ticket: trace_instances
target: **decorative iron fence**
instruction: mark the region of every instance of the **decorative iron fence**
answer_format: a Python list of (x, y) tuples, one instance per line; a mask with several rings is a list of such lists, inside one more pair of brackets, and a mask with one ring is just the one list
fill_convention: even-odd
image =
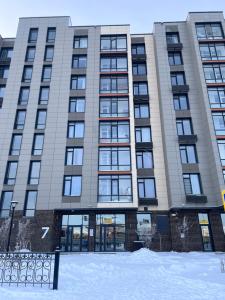
[(58, 287), (59, 261), (60, 255), (60, 251), (56, 250), (55, 252), (49, 253), (43, 253), (21, 252), (8, 252), (0, 253), (0, 285), (6, 284), (14, 286), (24, 285), (25, 286), (29, 285), (36, 286), (34, 285), (47, 286), (50, 288), (57, 289)]

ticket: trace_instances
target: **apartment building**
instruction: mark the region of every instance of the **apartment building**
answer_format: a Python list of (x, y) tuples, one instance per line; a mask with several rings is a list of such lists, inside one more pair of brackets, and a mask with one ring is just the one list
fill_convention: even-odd
[(190, 12), (186, 21), (155, 23), (153, 33), (141, 34), (130, 34), (130, 25), (72, 26), (69, 17), (20, 18), (16, 38), (12, 39), (0, 37), (0, 212), (0, 250), (6, 249), (11, 213), (11, 201), (17, 201), (12, 229), (11, 250), (26, 248), (36, 251), (51, 251), (59, 246), (62, 251), (73, 252), (99, 251), (103, 252), (132, 251), (147, 243), (153, 250), (168, 251), (225, 251), (225, 216), (221, 200), (221, 191), (225, 189), (225, 24), (223, 12)]

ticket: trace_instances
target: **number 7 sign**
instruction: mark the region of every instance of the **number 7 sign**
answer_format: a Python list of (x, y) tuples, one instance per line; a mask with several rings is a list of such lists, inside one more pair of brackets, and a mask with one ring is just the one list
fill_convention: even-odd
[(43, 233), (41, 238), (44, 239), (46, 236), (49, 230), (49, 227), (42, 227), (42, 230), (45, 232)]

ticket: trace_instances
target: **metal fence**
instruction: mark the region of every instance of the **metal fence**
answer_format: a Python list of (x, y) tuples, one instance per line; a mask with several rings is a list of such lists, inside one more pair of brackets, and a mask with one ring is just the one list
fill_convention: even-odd
[(10, 286), (17, 286), (22, 285), (27, 286), (29, 285), (36, 286), (34, 285), (47, 286), (50, 288), (57, 289), (58, 285), (59, 265), (60, 251), (56, 250), (55, 252), (47, 253), (18, 252), (0, 252), (0, 285), (7, 284)]

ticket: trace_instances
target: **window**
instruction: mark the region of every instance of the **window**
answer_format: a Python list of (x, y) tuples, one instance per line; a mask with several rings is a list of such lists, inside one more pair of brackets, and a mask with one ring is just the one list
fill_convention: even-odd
[(10, 149), (9, 155), (19, 155), (20, 153), (21, 146), (22, 140), (22, 134), (13, 134), (12, 137)]
[(138, 240), (142, 241), (146, 239), (146, 238), (149, 234), (151, 231), (151, 214), (149, 213), (137, 213), (137, 230)]
[(134, 83), (133, 84), (133, 91), (134, 95), (148, 95), (148, 89), (147, 82), (136, 82)]
[(85, 55), (73, 55), (72, 62), (72, 68), (86, 68), (87, 66), (87, 56)]
[(218, 147), (221, 161), (222, 166), (225, 166), (225, 140), (217, 140)]
[(178, 72), (174, 73), (171, 73), (171, 82), (172, 86), (183, 85), (185, 85), (185, 76), (183, 72)]
[(45, 129), (46, 121), (47, 111), (45, 110), (39, 110), (37, 111), (36, 122), (35, 129)]
[(0, 54), (0, 59), (3, 60), (11, 59), (12, 57), (13, 52), (13, 48), (2, 48)]
[(126, 97), (113, 97), (107, 98), (105, 97), (101, 97), (100, 100), (100, 117), (125, 117), (129, 116), (129, 109), (128, 98)]
[(46, 45), (45, 50), (44, 60), (48, 62), (52, 62), (53, 61), (54, 51), (54, 46), (47, 46)]
[(196, 149), (195, 145), (181, 145), (179, 146), (180, 150), (181, 162), (184, 164), (190, 164), (197, 163), (197, 156)]
[(26, 194), (25, 203), (24, 212), (24, 216), (29, 217), (33, 217), (35, 213), (37, 197), (37, 191), (27, 191)]
[(225, 82), (225, 64), (214, 64), (212, 65), (205, 65), (203, 66), (204, 70), (204, 72), (206, 83), (220, 83)]
[(56, 28), (50, 28), (52, 27), (48, 28), (47, 33), (47, 35), (46, 42), (50, 43), (54, 43), (55, 42), (56, 32)]
[(222, 30), (221, 25), (220, 23), (206, 23), (202, 24), (197, 24), (196, 26), (197, 38), (200, 39), (223, 39), (223, 34)]
[(133, 71), (133, 75), (145, 75), (147, 74), (146, 63), (133, 63), (132, 69)]
[(32, 150), (32, 155), (42, 155), (44, 140), (44, 134), (35, 134), (34, 136)]
[(41, 162), (39, 161), (31, 161), (30, 163), (30, 167), (28, 180), (28, 184), (33, 185), (37, 185), (39, 183), (40, 171)]
[(82, 177), (80, 176), (64, 176), (64, 188), (63, 195), (66, 196), (81, 196), (81, 191)]
[(122, 171), (126, 171), (131, 169), (130, 152), (130, 148), (126, 147), (100, 147), (99, 150), (99, 171), (118, 171), (118, 170)]
[(11, 202), (13, 198), (13, 191), (4, 191), (3, 193), (2, 191), (1, 204), (1, 212), (0, 216), (3, 217), (9, 217), (10, 213), (11, 206)]
[(39, 100), (39, 104), (42, 105), (46, 105), (48, 104), (49, 96), (50, 88), (48, 87), (41, 87), (40, 89)]
[(32, 74), (33, 68), (30, 66), (25, 66), (23, 72), (22, 81), (25, 82), (30, 83), (32, 78)]
[(70, 98), (69, 105), (69, 112), (85, 112), (85, 98)]
[(141, 199), (148, 198), (146, 199), (156, 198), (155, 183), (155, 179), (153, 178), (138, 178), (138, 194), (140, 199)]
[(225, 170), (223, 170), (223, 175), (224, 181), (225, 183)]
[(23, 129), (25, 124), (26, 111), (24, 110), (17, 110), (16, 116), (15, 120), (14, 129)]
[(176, 95), (174, 93), (173, 97), (174, 109), (177, 110), (188, 110), (189, 108), (188, 96), (186, 94), (180, 95), (182, 94)]
[(225, 213), (221, 213), (221, 218), (223, 229), (224, 235), (225, 233)]
[(80, 76), (80, 75), (78, 76), (71, 76), (71, 89), (74, 90), (84, 90), (86, 87), (86, 77), (84, 76)]
[(225, 108), (225, 88), (223, 87), (217, 87), (213, 88), (208, 88), (208, 95), (211, 109), (212, 108)]
[(18, 162), (14, 161), (10, 162), (8, 162), (7, 165), (5, 177), (4, 184), (10, 185), (14, 185), (16, 181), (16, 177)]
[(212, 112), (212, 116), (215, 130), (216, 135), (225, 135), (225, 112), (215, 112), (213, 114)]
[(183, 174), (184, 187), (186, 195), (198, 195), (202, 194), (202, 191), (200, 181), (200, 175), (198, 174)]
[(29, 32), (28, 42), (31, 43), (35, 43), (37, 42), (38, 34), (38, 28), (31, 28)]
[(151, 142), (151, 128), (149, 127), (135, 127), (135, 133), (136, 139), (136, 143)]
[(145, 44), (133, 44), (131, 49), (132, 51), (132, 55), (144, 55), (145, 53)]
[(126, 51), (127, 49), (127, 40), (126, 35), (117, 35), (119, 36), (114, 35), (112, 36), (101, 36), (101, 51), (112, 51), (110, 50), (119, 51)]
[(201, 44), (199, 45), (201, 58), (203, 60), (224, 60), (225, 58), (225, 43), (210, 43), (205, 44)]
[(10, 66), (0, 66), (0, 79), (8, 79), (9, 67)]
[(21, 87), (20, 90), (18, 102), (19, 105), (27, 105), (29, 99), (29, 95), (30, 89), (29, 87)]
[(75, 36), (74, 39), (74, 48), (87, 48), (88, 46), (88, 37), (86, 36)]
[(150, 117), (149, 110), (149, 105), (147, 104), (135, 104), (135, 118), (148, 118)]
[(132, 189), (131, 176), (129, 175), (100, 175), (98, 178), (98, 202), (132, 202)]
[(137, 153), (136, 151), (136, 155), (137, 169), (153, 168), (153, 156), (152, 151), (138, 151)]
[(193, 133), (193, 131), (191, 121), (190, 119), (178, 119), (176, 120), (177, 132), (178, 136), (181, 135), (192, 135)]
[(101, 63), (100, 68), (101, 72), (118, 71), (127, 71), (128, 68), (127, 63), (127, 57), (101, 57)]
[(5, 86), (0, 86), (0, 98), (3, 98), (5, 93)]
[(84, 136), (84, 122), (69, 122), (68, 125), (68, 130), (67, 137), (70, 138), (83, 138)]
[(52, 68), (51, 66), (43, 66), (42, 75), (42, 82), (47, 82), (51, 80), (51, 76)]
[(179, 33), (177, 32), (167, 32), (166, 34), (166, 38), (167, 44), (176, 44), (180, 42), (179, 37)]
[(182, 63), (182, 59), (181, 52), (168, 52), (169, 65), (171, 66), (174, 65), (181, 65)]
[(36, 47), (28, 46), (27, 48), (25, 60), (27, 61), (25, 62), (33, 62), (35, 57)]
[(128, 93), (128, 77), (126, 76), (103, 76), (100, 79), (100, 93)]
[(100, 122), (100, 143), (129, 143), (130, 138), (129, 127), (129, 122), (127, 121), (117, 121), (113, 122)]
[(83, 148), (71, 147), (70, 148), (66, 148), (66, 165), (82, 165), (83, 163)]

